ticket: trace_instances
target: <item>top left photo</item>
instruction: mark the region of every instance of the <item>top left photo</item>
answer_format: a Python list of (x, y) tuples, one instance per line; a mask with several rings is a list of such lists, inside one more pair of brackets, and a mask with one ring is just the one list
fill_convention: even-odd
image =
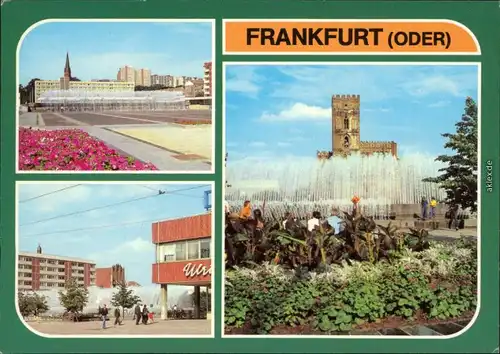
[(19, 41), (17, 52), (17, 148), (16, 173), (58, 172), (161, 173), (214, 173), (215, 141), (214, 73), (212, 64), (215, 60), (215, 20), (200, 19), (192, 20), (57, 20), (43, 20), (29, 27)]

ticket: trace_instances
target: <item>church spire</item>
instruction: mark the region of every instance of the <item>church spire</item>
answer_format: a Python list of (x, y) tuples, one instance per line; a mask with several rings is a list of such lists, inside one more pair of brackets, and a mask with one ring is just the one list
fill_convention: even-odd
[(69, 58), (69, 54), (67, 51), (66, 58), (66, 59), (64, 71), (64, 77), (71, 79), (71, 70)]

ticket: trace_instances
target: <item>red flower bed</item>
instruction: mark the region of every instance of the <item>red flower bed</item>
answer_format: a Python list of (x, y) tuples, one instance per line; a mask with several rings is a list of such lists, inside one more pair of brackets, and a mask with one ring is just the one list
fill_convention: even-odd
[(155, 166), (149, 163), (144, 163), (131, 157), (121, 155), (115, 150), (110, 148), (103, 142), (78, 129), (50, 130), (36, 130), (28, 128), (20, 128), (19, 133), (19, 170), (78, 170), (82, 171), (89, 170), (158, 170)]

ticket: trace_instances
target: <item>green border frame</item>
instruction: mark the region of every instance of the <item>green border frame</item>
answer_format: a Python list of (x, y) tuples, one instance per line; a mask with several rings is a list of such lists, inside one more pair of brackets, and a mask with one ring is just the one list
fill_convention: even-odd
[[(227, 353), (248, 352), (388, 352), (469, 352), (488, 353), (498, 347), (499, 274), (498, 269), (499, 198), (498, 185), (499, 161), (499, 116), (500, 100), (498, 94), (500, 71), (498, 59), (500, 34), (491, 30), (500, 20), (500, 11), (498, 1), (464, 1), (384, 1), (338, 1), (206, 0), (202, 1), (154, 0), (48, 1), (44, 0), (32, 1), (17, 0), (3, 3), (1, 14), (2, 59), (1, 64), (1, 148), (0, 190), (1, 196), (0, 257), (0, 327), (3, 331), (0, 340), (0, 351), (29, 353), (106, 352), (120, 353), (165, 352), (208, 352)], [(231, 61), (395, 61), (480, 61), (482, 65), (482, 179), (480, 183), (482, 194), (482, 237), (481, 312), (473, 327), (457, 338), (443, 340), (407, 339), (338, 339), (334, 337), (322, 339), (303, 338), (299, 339), (275, 338), (269, 340), (246, 338), (221, 338), (221, 308), (214, 308), (215, 339), (102, 339), (48, 339), (34, 335), (18, 320), (14, 305), (14, 267), (15, 261), (14, 188), (15, 180), (105, 181), (120, 180), (203, 181), (214, 180), (216, 184), (214, 210), (222, 210), (223, 157), (222, 152), (222, 60)], [(215, 174), (141, 175), (128, 174), (110, 175), (15, 175), (15, 169), (15, 100), (15, 59), (18, 40), (28, 27), (39, 20), (51, 18), (114, 18), (119, 14), (123, 18), (216, 18), (216, 151)], [(427, 19), (451, 19), (462, 23), (475, 33), (481, 45), (482, 56), (295, 56), (222, 56), (222, 18), (292, 18)], [(493, 160), (494, 190), (490, 193), (486, 192), (485, 179), (486, 160)], [(215, 303), (220, 305), (221, 295), (222, 266), (216, 267), (214, 289)], [(220, 265), (222, 257), (222, 238), (216, 237), (215, 262)], [(222, 234), (221, 217), (216, 217), (216, 235)], [(333, 341), (325, 346), (325, 340)]]

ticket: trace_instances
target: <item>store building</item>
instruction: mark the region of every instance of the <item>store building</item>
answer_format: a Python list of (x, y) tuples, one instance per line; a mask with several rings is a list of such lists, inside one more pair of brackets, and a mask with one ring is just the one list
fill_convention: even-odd
[[(152, 282), (161, 285), (161, 318), (166, 320), (168, 309), (168, 300), (167, 285), (175, 285), (194, 286), (195, 317), (200, 318), (200, 303), (201, 286), (206, 287), (208, 295), (210, 291), (212, 276), (211, 248), (212, 224), (212, 215), (210, 211), (204, 214), (157, 222), (152, 224), (152, 241), (156, 246), (156, 263), (152, 265)], [(209, 318), (209, 312), (206, 317)]]

